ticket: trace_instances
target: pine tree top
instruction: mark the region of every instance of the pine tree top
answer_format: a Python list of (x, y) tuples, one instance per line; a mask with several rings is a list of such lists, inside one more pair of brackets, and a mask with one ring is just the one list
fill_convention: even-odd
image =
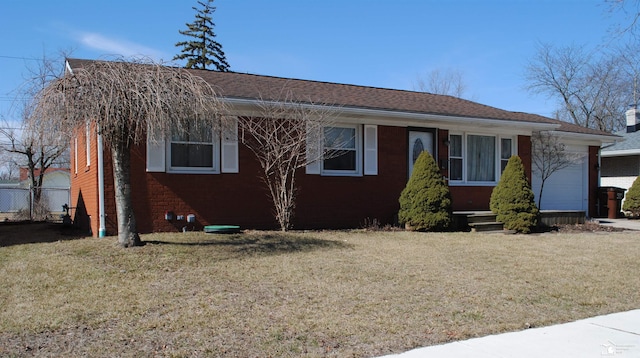
[(207, 69), (213, 66), (219, 71), (228, 71), (229, 67), (221, 44), (215, 40), (216, 36), (213, 30), (215, 26), (212, 19), (212, 15), (216, 9), (212, 4), (214, 0), (207, 0), (207, 2), (197, 1), (201, 8), (191, 7), (196, 11), (195, 20), (191, 23), (186, 23), (187, 30), (179, 30), (179, 34), (192, 38), (191, 40), (181, 41), (175, 44), (176, 47), (182, 47), (181, 54), (174, 56), (173, 60), (188, 60), (184, 68), (203, 69)]

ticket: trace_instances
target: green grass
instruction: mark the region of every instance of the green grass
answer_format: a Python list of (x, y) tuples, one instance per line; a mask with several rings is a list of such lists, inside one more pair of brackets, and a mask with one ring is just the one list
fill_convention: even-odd
[(640, 241), (634, 233), (516, 235), (459, 233), (355, 232), (308, 232), (304, 233), (250, 232), (239, 235), (217, 235), (193, 233), (143, 235), (146, 246), (128, 249), (118, 248), (115, 238), (61, 241), (0, 247), (0, 356), (194, 357), (207, 356), (375, 356), (455, 340), (558, 323), (595, 315), (640, 308)]

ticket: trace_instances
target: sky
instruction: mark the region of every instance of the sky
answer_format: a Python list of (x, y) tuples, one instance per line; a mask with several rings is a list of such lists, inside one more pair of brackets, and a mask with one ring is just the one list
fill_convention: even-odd
[[(467, 88), (464, 97), (480, 103), (508, 110), (551, 116), (556, 106), (554, 101), (526, 91), (525, 69), (541, 42), (561, 46), (577, 45), (592, 48), (608, 40), (613, 26), (626, 20), (622, 13), (611, 13), (605, 0), (266, 0), (215, 0), (214, 29), (232, 71), (273, 76), (407, 90), (415, 90), (418, 79), (425, 79), (432, 70), (461, 72)], [(76, 0), (2, 0), (0, 8), (0, 118), (11, 120), (19, 118), (15, 103), (16, 91), (43, 57), (55, 58), (63, 51), (75, 58), (102, 59), (112, 56), (146, 56), (158, 61), (170, 62), (180, 50), (174, 43), (190, 39), (178, 33), (195, 17), (196, 0), (120, 0), (98, 1)]]

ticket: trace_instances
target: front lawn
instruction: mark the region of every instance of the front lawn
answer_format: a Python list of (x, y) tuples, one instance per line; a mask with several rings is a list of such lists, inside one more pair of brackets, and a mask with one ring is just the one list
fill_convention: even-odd
[(637, 233), (552, 233), (532, 235), (453, 233), (355, 232), (250, 232), (238, 235), (216, 235), (201, 233), (154, 234), (141, 236), (148, 244), (140, 248), (120, 249), (115, 238), (46, 242), (0, 247), (0, 356), (185, 357), (349, 356), (372, 357), (450, 341), (564, 322), (602, 314), (640, 308), (640, 240)]

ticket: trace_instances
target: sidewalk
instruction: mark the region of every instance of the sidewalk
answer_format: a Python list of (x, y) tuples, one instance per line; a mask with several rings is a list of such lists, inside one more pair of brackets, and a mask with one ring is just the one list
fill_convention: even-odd
[(568, 323), (466, 340), (412, 350), (401, 354), (384, 356), (388, 358), (405, 358), (436, 357), (457, 358), (461, 357), (494, 358), (519, 357), (525, 358), (542, 357), (613, 357), (617, 358), (630, 357), (640, 358), (640, 309), (595, 317)]
[(622, 228), (628, 230), (640, 230), (640, 219), (627, 219), (625, 218), (617, 219), (599, 218), (601, 219), (596, 219), (600, 225), (606, 226), (610, 226), (618, 228)]

